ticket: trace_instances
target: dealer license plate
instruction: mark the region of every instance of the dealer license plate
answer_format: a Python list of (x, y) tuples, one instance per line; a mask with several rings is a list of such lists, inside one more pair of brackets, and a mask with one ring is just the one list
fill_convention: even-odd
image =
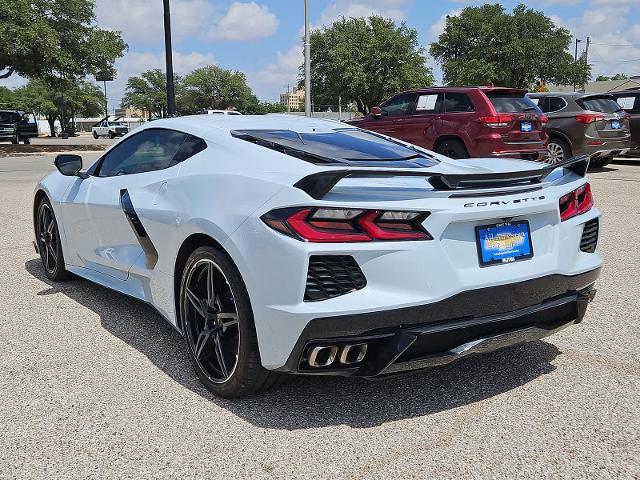
[(533, 248), (530, 233), (529, 221), (515, 221), (491, 225), (476, 227), (476, 234), (478, 255), (481, 266), (487, 266), (512, 262), (529, 259), (533, 257)]
[(611, 123), (611, 128), (614, 129), (619, 129), (621, 128), (621, 124), (619, 120), (612, 120)]
[(533, 129), (532, 122), (526, 121), (522, 121), (520, 125), (520, 128), (521, 132), (532, 132)]

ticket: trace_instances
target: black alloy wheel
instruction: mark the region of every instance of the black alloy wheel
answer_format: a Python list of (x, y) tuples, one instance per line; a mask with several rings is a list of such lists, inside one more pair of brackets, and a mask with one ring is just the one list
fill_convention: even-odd
[(239, 272), (227, 255), (212, 247), (200, 247), (192, 253), (183, 271), (180, 293), (180, 317), (189, 354), (199, 379), (214, 394), (229, 398), (252, 394), (270, 387), (276, 382), (278, 375), (263, 368), (261, 364), (252, 312), (247, 291)]
[(55, 281), (61, 281), (69, 278), (70, 274), (65, 268), (57, 222), (53, 210), (49, 201), (46, 198), (41, 201), (38, 211), (36, 230), (36, 236), (38, 244), (38, 249), (45, 272), (48, 278)]
[(436, 149), (436, 153), (440, 154), (452, 159), (462, 159), (470, 157), (465, 146), (461, 142), (454, 139), (449, 139), (451, 140), (446, 140), (439, 144)]

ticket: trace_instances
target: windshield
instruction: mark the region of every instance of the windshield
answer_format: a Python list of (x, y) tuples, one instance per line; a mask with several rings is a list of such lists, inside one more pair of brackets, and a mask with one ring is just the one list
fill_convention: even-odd
[(400, 161), (421, 158), (427, 160), (422, 166), (431, 166), (437, 163), (425, 154), (372, 133), (354, 129), (342, 129), (329, 132), (315, 133), (299, 133), (289, 130), (239, 130), (231, 133), (235, 136), (271, 148), (276, 146), (294, 151), (298, 153), (302, 152), (329, 161), (359, 162), (368, 161)]
[(586, 110), (599, 112), (604, 113), (613, 113), (622, 110), (622, 107), (617, 103), (613, 97), (604, 96), (606, 97), (590, 97), (582, 99), (577, 102), (580, 106)]
[(520, 113), (528, 111), (540, 114), (543, 113), (536, 104), (535, 102), (523, 94), (488, 92), (486, 94), (494, 107), (497, 113)]
[(13, 112), (0, 112), (0, 123), (16, 123), (18, 120), (19, 116), (17, 113)]

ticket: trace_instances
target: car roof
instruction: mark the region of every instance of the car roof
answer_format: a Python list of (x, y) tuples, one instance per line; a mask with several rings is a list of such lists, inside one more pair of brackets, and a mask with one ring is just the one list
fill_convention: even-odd
[(578, 99), (582, 98), (595, 97), (603, 97), (612, 96), (612, 92), (605, 92), (601, 93), (589, 92), (584, 93), (582, 92), (532, 92), (527, 95), (533, 97), (548, 97), (555, 96), (553, 97), (573, 98)]
[(24, 114), (25, 112), (20, 110), (10, 109), (0, 109), (0, 113), (13, 113)]
[(157, 120), (144, 124), (143, 128), (169, 128), (191, 133), (200, 137), (212, 139), (221, 135), (227, 135), (234, 130), (289, 130), (301, 133), (318, 133), (329, 132), (339, 129), (357, 129), (357, 127), (344, 123), (332, 120), (319, 119), (296, 115), (279, 114), (257, 115), (203, 115), (196, 115)]
[(425, 87), (407, 90), (400, 93), (418, 93), (436, 90), (448, 91), (461, 93), (478, 90), (482, 91), (486, 93), (492, 92), (507, 93), (511, 92), (524, 93), (528, 91), (524, 89), (505, 87), (479, 86), (434, 86), (432, 87)]

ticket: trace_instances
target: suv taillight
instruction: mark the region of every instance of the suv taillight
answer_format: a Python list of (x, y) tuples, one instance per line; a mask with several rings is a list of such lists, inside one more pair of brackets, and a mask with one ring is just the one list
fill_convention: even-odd
[(424, 240), (432, 240), (431, 235), (420, 225), (429, 216), (429, 212), (418, 212), (375, 210), (332, 208), (301, 207), (303, 208), (294, 208), (276, 209), (260, 217), (268, 226), (284, 234), (302, 241), (324, 243), (343, 243), (377, 241)]
[(559, 205), (561, 221), (567, 220), (575, 216), (583, 214), (589, 211), (593, 207), (594, 203), (590, 185), (591, 184), (588, 183), (560, 198)]
[(491, 115), (487, 116), (480, 116), (479, 121), (488, 127), (492, 128), (503, 127), (508, 127), (513, 120), (513, 118), (511, 115)]
[(589, 124), (604, 119), (604, 115), (596, 114), (577, 114), (575, 118), (578, 123)]
[(539, 118), (540, 122), (544, 125), (546, 125), (548, 123), (549, 119), (547, 115), (540, 115)]

